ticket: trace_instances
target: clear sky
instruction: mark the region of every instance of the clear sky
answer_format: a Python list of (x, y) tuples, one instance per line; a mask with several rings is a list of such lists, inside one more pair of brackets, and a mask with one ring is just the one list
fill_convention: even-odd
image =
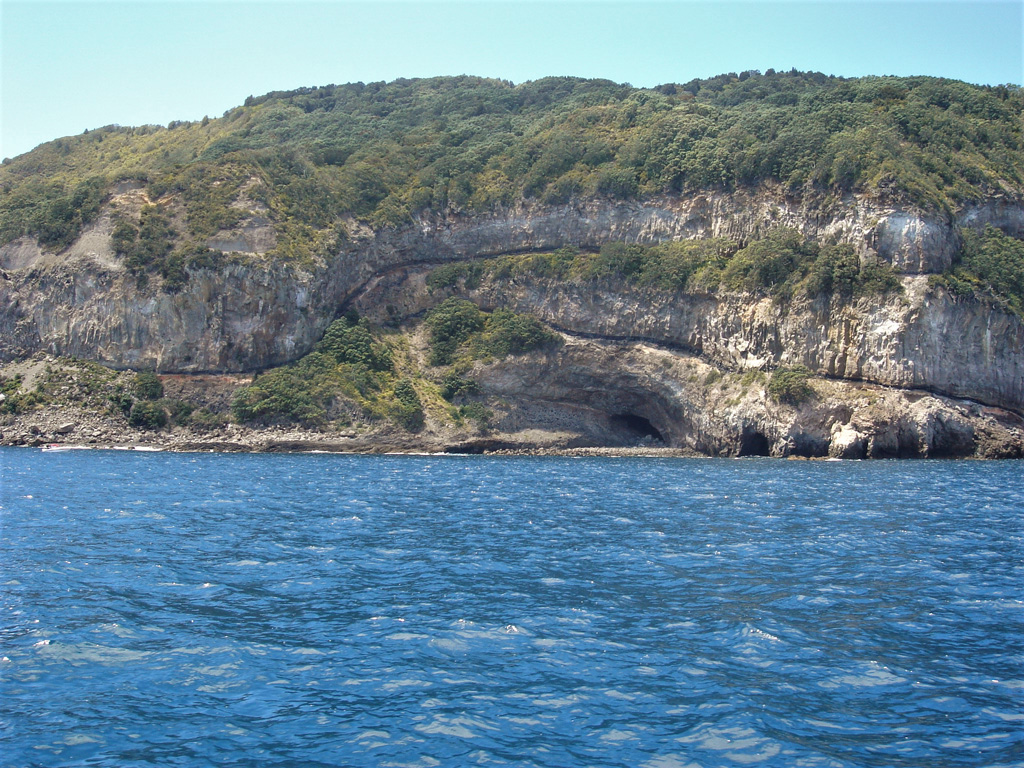
[(844, 76), (928, 74), (990, 84), (1024, 81), (1022, 0), (981, 1), (785, 0), (631, 2), (622, 0), (414, 2), (187, 0), (0, 0), (0, 157), (16, 156), (47, 140), (108, 124), (135, 125), (218, 116), (250, 95), (311, 85), (462, 74), (498, 77), (518, 82), (550, 75), (600, 77), (644, 87), (748, 69), (802, 69)]

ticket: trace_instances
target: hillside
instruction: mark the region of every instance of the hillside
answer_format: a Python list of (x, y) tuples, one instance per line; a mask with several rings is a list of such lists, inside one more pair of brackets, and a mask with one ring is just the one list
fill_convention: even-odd
[[(46, 410), (77, 406), (62, 376), (70, 357), (192, 380), (175, 404), (132, 395), (124, 377), (89, 375), (109, 389), (105, 418), (128, 420), (138, 404), (135, 428), (171, 430), (303, 429), (304, 439), (354, 430), (364, 445), (627, 446), (638, 440), (711, 454), (832, 455), (1021, 455), (1024, 408), (1024, 95), (1017, 86), (982, 87), (928, 77), (842, 79), (811, 73), (768, 71), (638, 89), (605, 81), (553, 78), (521, 84), (467, 77), (334, 86), (252, 97), (220, 118), (158, 127), (109, 127), (48, 143), (0, 166), (0, 341), (7, 442), (47, 434)], [(54, 356), (32, 390), (14, 372), (40, 370), (42, 355)], [(443, 340), (436, 328), (456, 308)]]

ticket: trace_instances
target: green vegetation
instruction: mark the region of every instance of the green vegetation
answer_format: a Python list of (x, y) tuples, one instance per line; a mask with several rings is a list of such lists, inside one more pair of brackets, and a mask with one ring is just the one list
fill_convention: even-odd
[(293, 364), (263, 372), (249, 385), (239, 388), (233, 399), (232, 409), (238, 421), (255, 421), (263, 423), (295, 422), (318, 426), (358, 412), (371, 418), (385, 416), (390, 408), (396, 413), (395, 393), (385, 394), (394, 379), (394, 365), (391, 351), (366, 320), (348, 316), (333, 322), (312, 352)]
[(119, 180), (144, 182), (151, 200), (164, 203), (173, 195), (185, 211), (183, 240), (196, 244), (242, 215), (231, 203), (242, 193), (264, 205), (278, 228), (278, 256), (302, 260), (328, 247), (340, 236), (339, 217), (349, 214), (376, 227), (401, 226), (422, 211), (486, 211), (527, 197), (553, 204), (581, 198), (627, 198), (774, 183), (818, 203), (854, 190), (941, 212), (1001, 190), (1019, 194), (1024, 188), (1022, 129), (1024, 95), (1018, 86), (980, 86), (930, 77), (842, 79), (819, 73), (747, 71), (644, 90), (603, 80), (548, 78), (520, 84), (472, 77), (439, 78), (308, 88), (251, 98), (219, 119), (130, 128), (111, 126), (50, 142), (0, 166), (0, 243), (28, 234), (55, 248), (64, 248), (91, 219)]
[[(779, 228), (743, 247), (730, 240), (718, 238), (647, 245), (618, 243), (606, 243), (598, 253), (587, 253), (566, 247), (552, 253), (500, 257), (483, 263), (487, 275), (502, 279), (523, 275), (580, 282), (609, 281), (676, 292), (713, 293), (721, 290), (765, 292), (778, 298), (836, 296), (846, 300), (857, 296), (898, 292), (902, 289), (896, 273), (885, 263), (862, 264), (852, 248), (846, 244), (824, 245), (802, 237), (795, 229)], [(428, 277), (428, 285), (437, 271), (445, 270), (445, 277), (456, 272), (452, 267), (465, 265), (443, 265)]]
[(426, 322), (430, 332), (430, 365), (449, 365), (457, 359), (501, 359), (513, 354), (521, 354), (549, 345), (560, 343), (561, 339), (533, 317), (499, 309), (488, 315), (471, 302), (463, 299), (449, 298), (429, 313)]
[(45, 365), (45, 370), (35, 376), (34, 386), (26, 391), (22, 375), (0, 378), (0, 392), (6, 397), (0, 404), (0, 413), (23, 413), (48, 405), (73, 404), (98, 415), (124, 417), (132, 427), (146, 429), (162, 429), (168, 426), (186, 426), (202, 431), (218, 429), (228, 422), (227, 414), (213, 412), (206, 408), (198, 408), (192, 403), (164, 397), (164, 386), (159, 376), (149, 370), (133, 374), (115, 371), (98, 363), (75, 359), (61, 359)]
[(164, 387), (158, 375), (153, 372), (147, 371), (136, 373), (133, 389), (135, 396), (142, 400), (152, 401), (162, 399), (164, 392)]
[(432, 291), (454, 288), (460, 284), (466, 289), (473, 290), (479, 286), (484, 273), (484, 268), (480, 263), (458, 262), (449, 262), (434, 269), (427, 277), (427, 286)]
[(450, 407), (449, 413), (456, 424), (461, 426), (465, 421), (470, 421), (474, 422), (480, 431), (485, 432), (490, 429), (492, 419), (494, 415), (484, 404), (478, 401), (474, 401), (463, 405), (454, 405)]
[[(295, 363), (263, 372), (251, 384), (238, 388), (231, 407), (238, 421), (264, 423), (299, 423), (319, 427), (363, 421), (389, 421), (415, 433), (424, 426), (427, 410), (479, 392), (477, 382), (464, 376), (469, 360), (502, 357), (527, 351), (560, 339), (534, 319), (501, 310), (487, 314), (466, 300), (449, 299), (434, 309), (426, 320), (429, 330), (431, 365), (457, 364), (446, 371), (439, 385), (423, 377), (396, 335), (387, 336), (364, 320), (349, 315), (333, 322), (313, 351)], [(480, 407), (470, 403), (465, 415), (457, 405), (453, 419), (469, 418), (481, 424), (487, 421)]]
[(778, 402), (796, 406), (814, 397), (814, 391), (809, 382), (810, 372), (805, 366), (795, 366), (793, 367), (781, 367), (772, 372), (768, 382), (767, 390), (769, 397)]
[(347, 364), (363, 368), (372, 373), (385, 373), (393, 371), (393, 359), (390, 349), (375, 336), (369, 323), (353, 315), (349, 315), (338, 320), (331, 324), (316, 347), (317, 352), (330, 356), (339, 364)]
[(457, 349), (485, 327), (486, 315), (474, 304), (464, 299), (450, 298), (431, 311), (427, 319), (427, 324), (430, 334), (430, 365), (446, 365), (452, 363)]
[(969, 230), (962, 231), (963, 247), (954, 268), (941, 276), (932, 276), (932, 283), (946, 287), (952, 295), (959, 298), (981, 296), (996, 300), (1011, 312), (1024, 317), (1024, 241), (1012, 237), (989, 225), (982, 233)]
[(393, 419), (407, 430), (413, 432), (417, 431), (423, 427), (425, 418), (421, 401), (411, 380), (407, 378), (403, 378), (396, 383), (393, 392), (394, 403), (391, 414)]
[(441, 384), (440, 392), (442, 397), (446, 400), (450, 402), (461, 396), (475, 394), (479, 392), (479, 385), (474, 379), (464, 378), (461, 371), (456, 367), (444, 374)]
[(50, 399), (42, 386), (38, 386), (30, 391), (22, 391), (23, 379), (19, 374), (9, 378), (0, 378), (0, 393), (6, 397), (0, 404), (0, 413), (16, 414), (25, 412), (46, 404)]
[(137, 428), (157, 430), (166, 426), (169, 420), (169, 416), (163, 407), (157, 402), (146, 400), (141, 400), (134, 403), (129, 412), (128, 419), (130, 425)]
[(87, 410), (109, 413), (121, 410), (112, 405), (112, 393), (117, 391), (117, 381), (121, 374), (96, 363), (80, 360), (66, 359), (53, 364), (47, 364), (44, 370), (35, 377), (30, 389), (25, 389), (25, 381), (20, 374), (8, 378), (0, 377), (0, 393), (5, 394), (5, 399), (0, 405), (0, 413), (23, 413), (51, 403), (75, 402)]

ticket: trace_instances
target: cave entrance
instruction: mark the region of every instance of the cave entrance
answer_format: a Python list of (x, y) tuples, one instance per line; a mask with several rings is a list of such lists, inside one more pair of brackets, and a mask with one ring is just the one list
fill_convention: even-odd
[(770, 447), (769, 442), (765, 435), (755, 429), (747, 426), (740, 435), (739, 456), (770, 456)]
[(631, 442), (639, 442), (647, 438), (664, 443), (664, 439), (661, 433), (647, 418), (631, 413), (627, 413), (611, 416), (611, 423), (614, 428), (632, 438)]

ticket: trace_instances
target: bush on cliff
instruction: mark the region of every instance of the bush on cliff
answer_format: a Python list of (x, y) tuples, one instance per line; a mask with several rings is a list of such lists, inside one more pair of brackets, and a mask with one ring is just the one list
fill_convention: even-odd
[(473, 303), (463, 299), (449, 298), (429, 312), (426, 322), (429, 331), (430, 365), (445, 365), (452, 363), (457, 349), (473, 335), (483, 329), (487, 316)]
[(393, 355), (377, 329), (355, 316), (345, 316), (331, 324), (314, 351), (292, 364), (268, 370), (257, 376), (251, 384), (239, 388), (232, 399), (232, 412), (239, 421), (265, 423), (298, 423), (320, 427), (354, 413), (368, 419), (390, 418), (406, 425), (414, 425), (416, 421), (415, 408), (406, 385), (396, 386)]
[(521, 354), (548, 345), (560, 343), (562, 338), (551, 332), (534, 317), (499, 309), (492, 313), (483, 312), (474, 304), (464, 299), (450, 298), (433, 309), (428, 315), (426, 322), (429, 329), (430, 365), (445, 365), (453, 363), (460, 352), (470, 359), (501, 359), (513, 354)]
[(457, 369), (452, 369), (445, 374), (442, 380), (440, 390), (441, 396), (446, 400), (450, 402), (461, 396), (475, 394), (479, 392), (479, 385), (477, 381), (473, 379), (463, 377), (462, 372)]
[(143, 371), (136, 374), (132, 389), (135, 396), (140, 399), (145, 400), (157, 400), (163, 397), (164, 392), (164, 388), (160, 378), (156, 373), (149, 371)]
[(385, 345), (374, 338), (370, 325), (366, 320), (351, 316), (336, 319), (326, 330), (320, 342), (315, 346), (318, 352), (329, 355), (338, 363), (364, 366), (367, 370), (375, 372), (385, 372), (393, 370), (393, 362), (390, 350)]
[(487, 317), (482, 331), (473, 342), (472, 349), (474, 356), (483, 359), (487, 358), (502, 359), (510, 355), (522, 354), (543, 347), (561, 343), (561, 337), (549, 330), (535, 317), (502, 309), (497, 309)]
[(161, 403), (153, 401), (143, 400), (135, 403), (131, 408), (128, 419), (130, 425), (136, 428), (153, 430), (161, 429), (168, 424), (168, 416)]
[(395, 421), (408, 431), (415, 432), (423, 428), (425, 417), (421, 401), (411, 380), (407, 378), (403, 378), (396, 383), (393, 392), (393, 403), (390, 408), (392, 417)]
[(814, 392), (809, 383), (810, 372), (805, 366), (795, 366), (791, 367), (782, 367), (773, 371), (768, 383), (767, 390), (769, 397), (777, 402), (795, 406), (807, 401), (814, 397)]
[(898, 275), (885, 263), (861, 263), (852, 246), (845, 244), (822, 245), (792, 229), (780, 228), (742, 246), (724, 237), (661, 243), (654, 245), (607, 243), (596, 253), (584, 253), (563, 249), (554, 253), (501, 257), (487, 263), (488, 274), (496, 280), (525, 275), (586, 283), (599, 281), (605, 284), (635, 285), (668, 291), (707, 294), (722, 290), (766, 293), (781, 300), (799, 296), (849, 299), (863, 295), (879, 295), (902, 290)]
[(953, 269), (940, 276), (933, 276), (932, 281), (947, 288), (954, 297), (965, 297), (979, 295), (991, 297), (1001, 303), (1010, 311), (1024, 317), (1024, 241), (1013, 237), (991, 226), (987, 226), (983, 232), (968, 230), (962, 232), (963, 246)]

